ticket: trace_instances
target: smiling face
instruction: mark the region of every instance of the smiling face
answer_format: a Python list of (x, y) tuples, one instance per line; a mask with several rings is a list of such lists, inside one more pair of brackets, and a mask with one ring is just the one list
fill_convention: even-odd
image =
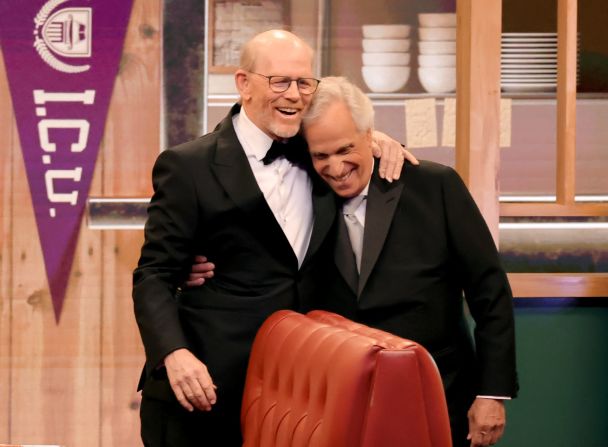
[(372, 173), (373, 163), (373, 158), (371, 146), (371, 130), (360, 132), (356, 126), (349, 109), (343, 101), (335, 101), (327, 106), (320, 116), (304, 126), (304, 133), (312, 159), (314, 168), (324, 181), (328, 183), (335, 193), (345, 198), (355, 197), (362, 192), (369, 182)]
[(291, 137), (298, 133), (302, 120), (302, 116), (309, 106), (312, 95), (304, 95), (300, 93), (295, 82), (292, 82), (287, 90), (281, 93), (276, 93), (271, 90), (268, 79), (256, 73), (268, 76), (284, 76), (292, 79), (305, 78), (313, 78), (312, 61), (312, 51), (307, 45), (291, 33), (276, 31), (263, 34), (253, 40), (251, 47), (254, 54), (253, 68), (239, 69), (236, 74), (236, 81), (241, 97), (243, 107), (248, 116), (255, 125), (273, 139)]

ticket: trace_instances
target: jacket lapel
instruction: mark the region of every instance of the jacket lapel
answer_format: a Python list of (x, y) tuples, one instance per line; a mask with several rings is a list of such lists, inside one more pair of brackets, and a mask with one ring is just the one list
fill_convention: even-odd
[(309, 245), (303, 264), (309, 261), (319, 249), (321, 245), (325, 240), (336, 217), (336, 201), (335, 196), (328, 186), (313, 172), (309, 171), (310, 176), (313, 184), (312, 200), (313, 206), (313, 228)]
[(334, 250), (334, 260), (338, 270), (355, 295), (358, 295), (358, 291), (359, 275), (357, 271), (355, 255), (354, 255), (350, 241), (346, 225), (342, 213), (339, 213), (337, 219), (337, 232)]
[(379, 178), (376, 167), (374, 171), (368, 192), (361, 264), (361, 271), (359, 277), (358, 291), (357, 295), (360, 296), (375, 265), (386, 239), (399, 199), (403, 186), (401, 181), (389, 183)]
[(252, 233), (259, 237), (270, 250), (275, 250), (283, 257), (286, 252), (290, 254), (288, 262), (293, 263), (297, 269), (297, 259), (290, 244), (267, 203), (256, 181), (246, 156), (236, 135), (232, 122), (232, 116), (240, 111), (240, 105), (235, 105), (232, 109), (230, 115), (225, 118), (216, 129), (219, 133), (214, 161), (211, 166), (217, 180), (222, 186), (234, 204), (250, 217), (247, 224), (252, 229)]

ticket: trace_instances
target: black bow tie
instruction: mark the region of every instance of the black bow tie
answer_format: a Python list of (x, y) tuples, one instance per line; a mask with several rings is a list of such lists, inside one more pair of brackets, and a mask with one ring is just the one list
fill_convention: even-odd
[(266, 166), (282, 156), (293, 164), (302, 167), (306, 167), (310, 162), (307, 148), (302, 137), (297, 136), (285, 141), (281, 141), (275, 140), (266, 154), (262, 159), (262, 161)]

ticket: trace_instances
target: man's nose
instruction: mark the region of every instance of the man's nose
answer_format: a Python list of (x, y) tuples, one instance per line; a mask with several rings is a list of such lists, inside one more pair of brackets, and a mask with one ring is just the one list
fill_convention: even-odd
[(337, 177), (341, 175), (342, 173), (343, 168), (343, 164), (341, 160), (335, 159), (333, 159), (328, 162), (328, 173), (330, 176)]
[(301, 96), (301, 94), (298, 88), (297, 84), (297, 80), (292, 80), (288, 88), (283, 94), (286, 97), (291, 99), (298, 100)]

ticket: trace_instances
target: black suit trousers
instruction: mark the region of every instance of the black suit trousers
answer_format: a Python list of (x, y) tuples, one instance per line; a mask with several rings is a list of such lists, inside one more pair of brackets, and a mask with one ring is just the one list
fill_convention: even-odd
[(241, 390), (228, 394), (218, 392), (218, 401), (209, 412), (197, 410), (190, 412), (183, 408), (177, 400), (170, 386), (165, 370), (156, 371), (147, 381), (142, 391), (142, 400), (140, 412), (141, 420), (141, 436), (145, 447), (240, 447), (242, 443), (239, 412), (241, 400)]

